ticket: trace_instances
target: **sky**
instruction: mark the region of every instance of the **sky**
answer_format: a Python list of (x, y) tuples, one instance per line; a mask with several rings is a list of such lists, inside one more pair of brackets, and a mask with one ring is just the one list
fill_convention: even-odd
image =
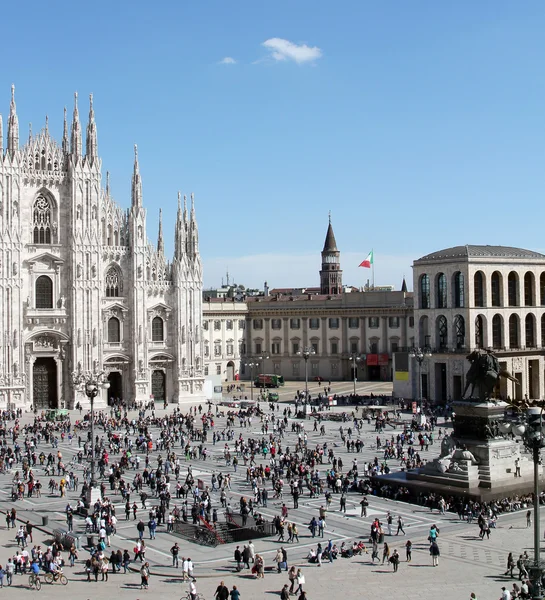
[(89, 93), (93, 93), (103, 174), (110, 170), (112, 195), (124, 207), (129, 207), (133, 146), (137, 142), (150, 240), (156, 240), (159, 207), (163, 209), (167, 253), (172, 253), (177, 192), (195, 195), (205, 287), (218, 286), (228, 270), (232, 280), (253, 287), (316, 286), (329, 210), (340, 252), (345, 284), (361, 286), (371, 274), (357, 265), (374, 249), (375, 284), (400, 286), (404, 275), (412, 288), (411, 261), (434, 250), (461, 244), (497, 244), (545, 251), (542, 229), (545, 152), (545, 5), (543, 1), (461, 0), (451, 3), (422, 0), (418, 2), (350, 0), (278, 0), (274, 2), (209, 0), (148, 3), (140, 0), (84, 3), (31, 1), (7, 4), (2, 10), (3, 57), (0, 73), (0, 110), (6, 123), (12, 82), (15, 86), (22, 140), (27, 138), (28, 122), (39, 132), (48, 114), (50, 132), (61, 140), (63, 106), (72, 111), (74, 91), (78, 91), (80, 112), (85, 129)]

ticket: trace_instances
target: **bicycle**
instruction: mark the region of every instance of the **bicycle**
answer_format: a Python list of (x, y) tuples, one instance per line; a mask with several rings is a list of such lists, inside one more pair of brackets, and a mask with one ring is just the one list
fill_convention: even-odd
[(195, 594), (194, 597), (191, 595), (190, 591), (187, 591), (185, 597), (180, 598), (180, 600), (205, 600), (204, 596), (202, 594), (198, 593)]
[(38, 592), (41, 588), (41, 581), (39, 575), (32, 573), (29, 577), (29, 587), (32, 589), (34, 586)]
[(64, 574), (60, 572), (58, 573), (53, 573), (49, 572), (45, 574), (44, 578), (46, 582), (46, 583), (51, 584), (58, 581), (63, 585), (67, 585), (68, 584), (68, 580)]

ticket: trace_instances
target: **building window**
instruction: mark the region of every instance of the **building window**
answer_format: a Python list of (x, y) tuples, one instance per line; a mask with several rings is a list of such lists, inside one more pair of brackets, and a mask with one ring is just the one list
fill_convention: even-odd
[(319, 375), (319, 364), (318, 362), (315, 362), (311, 363), (311, 375), (314, 377), (318, 375)]
[(454, 331), (456, 343), (456, 348), (460, 349), (465, 347), (465, 323), (464, 319), (461, 315), (457, 315), (454, 320)]
[(420, 293), (420, 309), (430, 309), (430, 279), (427, 274), (423, 274), (420, 279), (420, 287), (419, 285)]
[(222, 350), (221, 343), (219, 342), (215, 342), (214, 345), (214, 356), (216, 357), (221, 356)]
[(400, 322), (400, 321), (399, 317), (389, 317), (389, 328), (394, 329), (395, 329), (399, 328)]
[(263, 320), (261, 319), (254, 319), (253, 322), (253, 329), (255, 330), (259, 330), (263, 329)]
[(232, 356), (234, 353), (234, 345), (232, 344), (227, 344), (226, 347), (226, 351), (227, 355)]
[(310, 318), (309, 321), (309, 328), (315, 330), (319, 329), (320, 323), (320, 322), (319, 318)]
[(524, 288), (525, 306), (534, 306), (535, 302), (534, 301), (534, 276), (532, 272), (527, 272), (524, 277)]
[(293, 329), (297, 330), (300, 329), (300, 319), (298, 318), (291, 318), (290, 321), (290, 328)]
[(438, 346), (441, 350), (447, 348), (448, 342), (448, 325), (446, 317), (443, 315), (439, 315), (437, 322), (437, 329), (438, 339), (437, 337)]
[(312, 349), (313, 349), (315, 354), (318, 354), (319, 352), (319, 343), (317, 342), (312, 342), (311, 345)]
[(391, 342), (391, 353), (393, 354), (397, 352), (398, 350), (398, 342)]
[(222, 368), (221, 364), (216, 364), (216, 375), (221, 375), (222, 373)]
[(204, 370), (204, 375), (207, 376), (209, 375), (209, 369), (208, 365), (205, 365)]
[(219, 320), (215, 320), (214, 323), (214, 330), (217, 331), (221, 330), (221, 321)]
[(332, 329), (338, 329), (339, 327), (339, 318), (329, 318), (329, 328)]
[(474, 276), (474, 303), (475, 307), (484, 307), (484, 292), (485, 294), (484, 285), (484, 276), (481, 271), (477, 271)]
[(456, 272), (454, 275), (454, 306), (457, 308), (463, 308), (465, 305), (465, 284), (464, 275), (460, 272)]
[(509, 342), (510, 348), (515, 349), (519, 347), (519, 328), (518, 317), (516, 314), (512, 314), (509, 319)]
[(33, 211), (33, 244), (51, 244), (52, 209), (50, 200), (41, 195), (35, 200)]
[(231, 320), (227, 320), (226, 323), (226, 329), (228, 330), (232, 330), (233, 328), (233, 321)]
[(281, 319), (278, 319), (274, 318), (276, 319), (271, 319), (271, 328), (274, 330), (280, 330), (281, 328)]
[(122, 286), (121, 285), (121, 279), (120, 274), (117, 268), (112, 267), (107, 270), (105, 281), (105, 287), (106, 297), (119, 297)]
[(409, 326), (410, 328), (414, 328), (414, 316), (410, 316), (409, 319)]
[(543, 314), (541, 318), (541, 347), (544, 348), (545, 348), (545, 314)]
[(478, 348), (482, 348), (484, 345), (484, 328), (483, 317), (480, 315), (478, 315), (475, 320), (475, 346)]
[(369, 328), (378, 328), (380, 323), (380, 321), (379, 317), (369, 317), (369, 322), (368, 320), (369, 326)]
[(293, 342), (292, 345), (292, 354), (296, 355), (299, 351), (299, 343), (297, 342)]
[(336, 342), (331, 342), (331, 354), (335, 355), (338, 354), (338, 343)]
[(245, 321), (243, 320), (239, 320), (238, 325), (239, 330), (244, 330), (245, 328)]
[(48, 276), (42, 275), (36, 281), (35, 287), (36, 303), (36, 309), (49, 309), (53, 308), (53, 285), (52, 281)]
[(160, 342), (164, 341), (164, 323), (162, 318), (158, 316), (153, 318), (152, 323), (152, 342)]
[(351, 354), (356, 354), (359, 352), (358, 343), (357, 341), (354, 341), (350, 342), (350, 350)]
[(210, 351), (208, 343), (205, 343), (204, 350), (204, 355), (207, 359), (210, 355)]
[(492, 320), (492, 342), (493, 348), (498, 349), (503, 348), (503, 331), (502, 318), (499, 314), (495, 314)]
[(508, 276), (508, 306), (518, 306), (518, 275), (514, 272), (510, 272)]
[(331, 372), (333, 377), (336, 377), (338, 372), (338, 363), (331, 363)]
[(120, 323), (119, 319), (115, 317), (111, 317), (108, 321), (108, 341), (111, 343), (120, 343)]
[(205, 320), (203, 323), (203, 329), (207, 331), (208, 331), (209, 327), (209, 325), (208, 321)]
[(299, 371), (300, 371), (298, 362), (293, 362), (292, 365), (292, 374), (294, 377), (298, 377), (299, 375)]
[(262, 350), (262, 346), (261, 342), (256, 342), (255, 345), (255, 350), (256, 354), (261, 354)]
[(378, 352), (378, 342), (374, 341), (370, 343), (370, 353), (373, 354), (377, 354)]
[(540, 278), (540, 305), (543, 306), (545, 305), (545, 273), (541, 273)]
[(271, 353), (275, 355), (279, 355), (281, 351), (281, 349), (280, 351), (281, 346), (280, 342), (272, 342), (271, 347)]
[(501, 274), (496, 270), (491, 277), (491, 303), (493, 307), (501, 307)]
[(348, 327), (352, 329), (355, 329), (359, 327), (359, 318), (357, 317), (349, 317), (348, 322)]
[(525, 344), (527, 348), (533, 348), (536, 346), (535, 339), (535, 324), (534, 315), (528, 314), (525, 320)]
[(440, 273), (437, 277), (437, 287), (436, 291), (437, 295), (436, 302), (436, 308), (447, 308), (447, 279), (445, 273)]

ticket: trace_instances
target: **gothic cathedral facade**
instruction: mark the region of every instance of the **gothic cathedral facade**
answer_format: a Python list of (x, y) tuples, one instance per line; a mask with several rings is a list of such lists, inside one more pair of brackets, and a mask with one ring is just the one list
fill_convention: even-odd
[(0, 352), (0, 410), (10, 407), (29, 409), (72, 408), (79, 402), (88, 406), (88, 398), (73, 384), (75, 372), (103, 373), (111, 385), (96, 399), (96, 406), (104, 406), (109, 398), (187, 402), (204, 400), (203, 342), (201, 332), (202, 306), (202, 268), (198, 245), (198, 234), (193, 195), (189, 212), (186, 200), (179, 197), (173, 261), (165, 259), (161, 219), (157, 244), (148, 242), (137, 151), (135, 155), (130, 210), (122, 210), (110, 196), (109, 176), (103, 189), (92, 95), (85, 137), (81, 129), (76, 94), (70, 136), (65, 112), (63, 140), (60, 146), (49, 134), (47, 122), (44, 129), (21, 146), (13, 87), (5, 147), (2, 120), (0, 116), (0, 313), (2, 342)]

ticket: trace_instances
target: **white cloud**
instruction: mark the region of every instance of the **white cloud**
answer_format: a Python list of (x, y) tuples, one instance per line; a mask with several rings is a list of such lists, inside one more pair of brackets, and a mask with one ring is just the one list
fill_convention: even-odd
[(219, 60), (219, 64), (230, 65), (236, 64), (237, 62), (235, 59), (229, 56), (226, 57), (224, 57), (220, 62)]
[(277, 61), (282, 61), (291, 60), (299, 64), (301, 64), (314, 61), (322, 56), (322, 50), (316, 46), (310, 47), (305, 44), (297, 44), (281, 38), (270, 38), (261, 44), (270, 51), (270, 56)]
[[(319, 252), (315, 254), (264, 254), (235, 257), (203, 257), (204, 283), (205, 288), (218, 287), (229, 270), (230, 280), (249, 287), (262, 289), (264, 281), (267, 281), (270, 287), (295, 287), (318, 286), (321, 258)], [(393, 285), (396, 290), (400, 289), (403, 277), (405, 276), (409, 290), (412, 290), (412, 262), (416, 257), (412, 255), (384, 255), (374, 251), (375, 285)], [(368, 279), (372, 280), (372, 270), (358, 267), (367, 254), (367, 250), (359, 253), (341, 252), (341, 267), (343, 271), (343, 284), (363, 287)]]

